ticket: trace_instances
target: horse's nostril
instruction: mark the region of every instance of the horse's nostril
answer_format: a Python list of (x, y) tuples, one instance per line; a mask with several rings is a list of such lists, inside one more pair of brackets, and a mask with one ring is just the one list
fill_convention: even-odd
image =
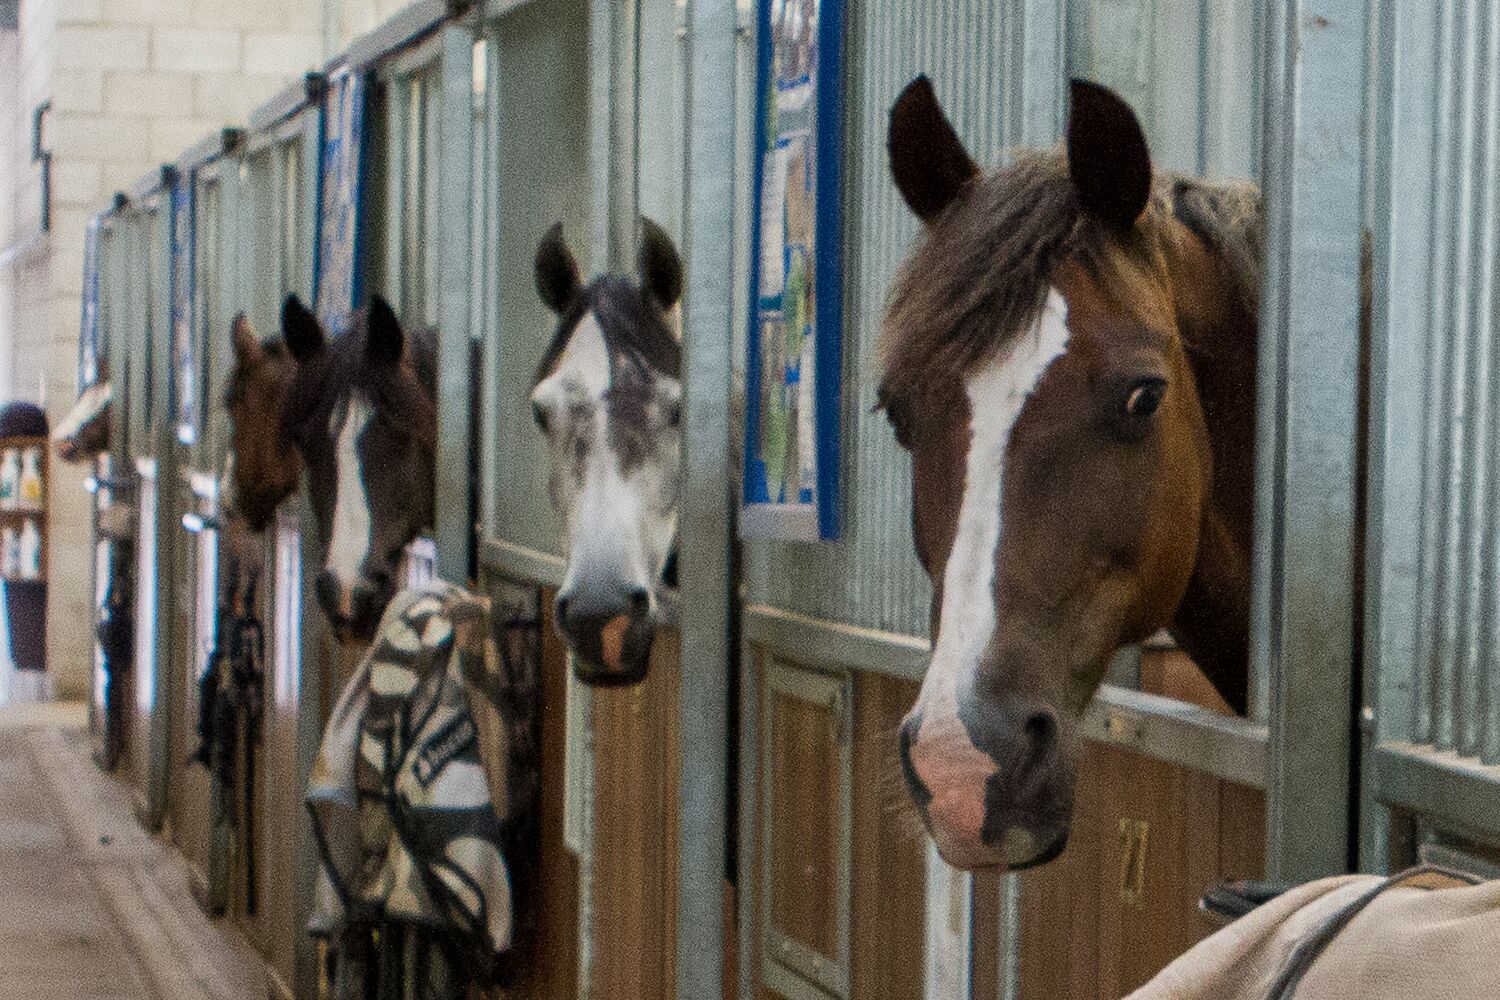
[(341, 592), (341, 587), (335, 574), (326, 570), (319, 574), (315, 582), (315, 593), (322, 606), (331, 613), (336, 612), (340, 604)]
[(642, 614), (649, 610), (650, 600), (650, 594), (645, 588), (637, 588), (632, 591), (630, 599), (633, 612), (637, 614)]
[(1049, 710), (1041, 710), (1032, 713), (1023, 724), (1024, 732), (1034, 752), (1041, 754), (1051, 749), (1056, 737), (1057, 723), (1055, 714)]

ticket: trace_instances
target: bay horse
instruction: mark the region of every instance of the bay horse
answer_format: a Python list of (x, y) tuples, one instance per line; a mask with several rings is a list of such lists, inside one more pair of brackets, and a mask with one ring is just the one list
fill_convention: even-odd
[(75, 464), (90, 463), (110, 447), (111, 420), (113, 394), (106, 368), (101, 364), (99, 376), (94, 383), (83, 390), (73, 405), (52, 431), (51, 436), (54, 451), (61, 460)]
[(555, 621), (575, 655), (575, 673), (581, 681), (602, 687), (638, 684), (646, 676), (659, 608), (658, 590), (666, 585), (676, 533), (680, 474), (681, 361), (679, 304), (685, 275), (672, 239), (652, 221), (643, 218), (636, 278), (606, 274), (585, 285), (558, 223), (541, 240), (534, 263), (540, 299), (560, 320), (536, 373), (530, 398), (535, 423), (549, 444), (549, 499), (566, 524), (567, 568), (555, 603)]
[(229, 478), (232, 491), (232, 506), (253, 534), (263, 533), (270, 524), (280, 504), (297, 490), (301, 473), (300, 454), (282, 432), (280, 416), (287, 391), (297, 368), (282, 336), (260, 339), (244, 314), (239, 314), (231, 325), (234, 359), (225, 390), (224, 403), (230, 418), (230, 449), (233, 457)]
[(404, 331), (389, 303), (377, 296), (355, 314), (349, 331), (328, 340), (319, 322), (294, 294), (283, 307), (283, 333), (297, 366), (279, 417), (283, 435), (298, 449), (306, 469), (309, 492), (325, 548), (325, 564), (315, 583), (315, 593), (340, 642), (368, 640), (397, 588), (405, 547), (433, 524), (436, 428), (436, 331)]
[(946, 118), (929, 81), (921, 76), (906, 87), (890, 111), (889, 154), (896, 187), (925, 228), (893, 284), (882, 331), (880, 402), (911, 462), (915, 552), (932, 582), (932, 656), (916, 703), (899, 728), (899, 750), (905, 783), (942, 857), (957, 868), (1021, 868), (1049, 862), (1066, 847), (1072, 814), (1079, 738), (1076, 725), (1116, 650), (1166, 627), (1235, 711), (1246, 711), (1257, 325), (1264, 222), (1259, 192), (1251, 185), (1154, 174), (1144, 133), (1128, 105), (1104, 87), (1074, 80), (1065, 150), (1018, 153), (1009, 166), (983, 175)]

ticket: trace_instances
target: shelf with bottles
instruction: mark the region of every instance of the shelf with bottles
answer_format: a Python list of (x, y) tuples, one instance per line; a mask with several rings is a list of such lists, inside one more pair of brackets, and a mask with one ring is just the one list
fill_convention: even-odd
[(36, 515), (45, 512), (49, 489), (47, 463), (47, 440), (43, 438), (13, 438), (0, 438), (0, 512)]

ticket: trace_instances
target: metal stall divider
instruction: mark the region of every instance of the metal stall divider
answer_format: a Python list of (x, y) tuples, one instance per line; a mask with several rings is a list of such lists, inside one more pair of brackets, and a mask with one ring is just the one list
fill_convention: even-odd
[[(268, 993), (282, 997), (316, 996), (320, 976), (317, 946), (305, 933), (317, 853), (301, 798), (316, 755), (327, 701), (319, 644), (323, 631), (311, 590), (316, 554), (304, 541), (316, 537), (316, 524), (302, 490), (282, 505), (266, 534), (259, 616), (264, 626), (261, 716), (239, 764), (242, 774), (251, 769), (264, 775), (241, 823), (246, 856), (237, 877), (241, 890), (233, 911), (268, 962)], [(286, 88), (250, 114), (248, 137), (240, 155), (234, 224), (225, 234), (225, 253), (235, 253), (237, 278), (219, 311), (221, 318), (245, 311), (261, 337), (278, 331), (280, 302), (290, 292), (314, 300), (326, 86), (324, 76), (315, 72)], [(225, 343), (221, 347), (225, 373), (232, 364)]]
[(193, 536), (174, 545), (172, 572), (176, 591), (167, 633), (179, 702), (171, 718), (172, 774), (170, 805), (173, 837), (188, 862), (192, 889), (198, 902), (210, 913), (222, 913), (227, 902), (230, 841), (223, 821), (229, 780), (211, 757), (200, 759), (200, 718), (204, 708), (214, 711), (212, 689), (206, 706), (202, 690), (214, 650), (220, 580), (218, 575), (220, 457), (209, 450), (205, 432), (212, 352), (211, 333), (227, 338), (227, 327), (201, 321), (206, 296), (218, 304), (223, 175), (237, 172), (236, 152), (243, 137), (238, 129), (223, 129), (206, 138), (177, 161), (173, 229), (174, 263), (169, 366), (172, 389), (170, 415), (177, 472), (163, 498), (167, 519)]
[(124, 433), (124, 372), (117, 381), (109, 382), (114, 363), (112, 342), (124, 336), (115, 332), (126, 314), (119, 296), (120, 257), (127, 246), (120, 233), (120, 214), (127, 204), (123, 194), (118, 194), (94, 217), (91, 256), (86, 263), (82, 338), (92, 338), (92, 344), (80, 350), (79, 388), (105, 381), (111, 385), (111, 440), (94, 462), (94, 473), (84, 484), (93, 496), (92, 512), (94, 621), (93, 666), (90, 700), (90, 727), (95, 761), (106, 771), (115, 770), (125, 749), (124, 728), (130, 698), (129, 643), (130, 606), (127, 597), (130, 524), (124, 508), (115, 504), (112, 449)]
[(169, 415), (169, 358), (172, 275), (172, 202), (177, 182), (175, 169), (165, 166), (143, 178), (132, 191), (136, 267), (133, 303), (130, 429), (126, 457), (132, 477), (136, 516), (135, 617), (135, 717), (132, 723), (132, 769), (138, 817), (149, 831), (160, 831), (166, 814), (170, 773), (170, 728), (175, 693), (170, 665), (164, 655), (162, 624), (170, 614), (173, 582), (162, 566), (170, 568), (174, 531), (168, 519), (169, 504), (161, 503), (160, 484), (173, 482), (175, 459)]

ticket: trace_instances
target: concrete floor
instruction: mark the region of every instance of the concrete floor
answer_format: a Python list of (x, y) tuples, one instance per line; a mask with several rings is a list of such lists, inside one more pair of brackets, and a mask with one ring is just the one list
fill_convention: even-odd
[(180, 1000), (262, 1000), (266, 996), (264, 965), (235, 930), (208, 920), (192, 900), (185, 863), (168, 845), (145, 834), (133, 817), (126, 788), (101, 773), (91, 761), (78, 707), (18, 706), (0, 707), (0, 1000)]

